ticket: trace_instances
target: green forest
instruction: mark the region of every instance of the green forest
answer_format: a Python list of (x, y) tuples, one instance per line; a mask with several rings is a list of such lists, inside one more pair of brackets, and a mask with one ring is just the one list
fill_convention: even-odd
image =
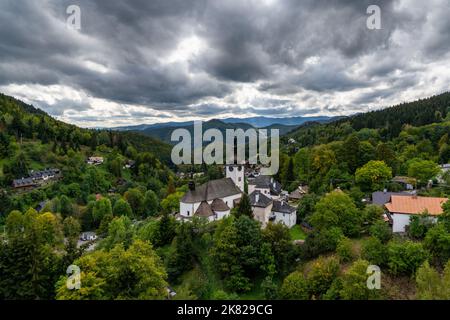
[[(222, 166), (177, 167), (170, 162), (171, 145), (137, 133), (106, 130), (83, 129), (54, 119), (42, 111), (6, 95), (0, 96), (0, 299), (100, 300), (121, 299), (307, 299), (346, 300), (388, 299), (450, 299), (450, 203), (443, 206), (444, 213), (431, 223), (427, 212), (413, 218), (405, 235), (394, 234), (383, 218), (383, 208), (366, 202), (373, 191), (401, 191), (403, 186), (391, 179), (397, 175), (412, 178), (420, 196), (448, 197), (450, 193), (450, 173), (440, 176), (440, 165), (450, 163), (450, 92), (428, 98), (341, 119), (325, 124), (307, 123), (281, 137), (280, 169), (276, 177), (287, 191), (293, 191), (300, 185), (309, 185), (309, 192), (297, 204), (297, 225), (292, 230), (281, 224), (270, 223), (264, 228), (253, 218), (246, 194), (230, 217), (210, 223), (200, 217), (188, 222), (178, 222), (173, 213), (178, 211), (180, 199), (188, 189), (189, 178), (180, 178), (177, 172), (205, 172), (195, 180), (200, 183), (223, 176)], [(24, 180), (33, 172), (57, 167), (61, 173), (57, 179), (51, 179), (29, 189), (12, 187), (16, 180)], [(378, 265), (381, 271), (381, 289), (372, 290), (366, 286), (367, 270), (370, 265)], [(73, 264), (81, 270), (81, 288), (73, 291), (66, 286), (71, 277), (66, 271)], [(94, 231), (100, 239), (78, 246), (80, 233)], [(88, 163), (89, 157), (100, 157), (104, 160), (98, 164)]]

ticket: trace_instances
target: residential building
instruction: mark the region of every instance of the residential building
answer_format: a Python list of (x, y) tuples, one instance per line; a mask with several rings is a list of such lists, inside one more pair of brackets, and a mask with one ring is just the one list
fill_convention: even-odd
[(309, 187), (307, 186), (300, 186), (288, 195), (288, 200), (291, 201), (295, 202), (300, 201), (303, 197), (305, 195), (309, 192)]
[(384, 205), (387, 210), (387, 213), (392, 225), (393, 232), (405, 232), (412, 216), (422, 214), (426, 212), (431, 216), (432, 220), (436, 220), (439, 215), (443, 213), (442, 205), (448, 200), (447, 198), (429, 197), (423, 197), (414, 195), (406, 196), (392, 195), (389, 202)]
[(255, 191), (259, 191), (263, 194), (273, 199), (280, 199), (282, 192), (282, 187), (280, 183), (275, 180), (272, 176), (264, 175), (260, 175), (248, 182), (248, 193), (250, 194)]
[(405, 192), (407, 191), (401, 192), (389, 192), (385, 190), (386, 191), (377, 191), (372, 193), (372, 204), (377, 204), (375, 205), (383, 206), (387, 203), (390, 202), (391, 196), (395, 195), (398, 196), (409, 196), (414, 195), (410, 192)]
[(261, 223), (264, 228), (270, 221), (276, 223), (282, 223), (290, 228), (294, 226), (297, 222), (297, 218), (296, 209), (288, 204), (287, 202), (273, 199), (258, 190), (252, 192), (249, 197), (255, 219)]
[(87, 164), (94, 165), (99, 165), (103, 164), (104, 160), (103, 157), (99, 157), (93, 156), (94, 157), (89, 157), (87, 160)]
[(83, 232), (80, 237), (80, 240), (85, 241), (93, 241), (97, 239), (97, 236), (95, 232)]
[(33, 188), (37, 186), (38, 184), (31, 178), (23, 178), (19, 179), (15, 179), (12, 184), (13, 188), (19, 190), (28, 190)]

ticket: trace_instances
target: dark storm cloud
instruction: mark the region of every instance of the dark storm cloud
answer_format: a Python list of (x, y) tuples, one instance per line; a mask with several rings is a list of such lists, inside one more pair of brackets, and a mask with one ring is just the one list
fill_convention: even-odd
[[(349, 106), (359, 104), (364, 105), (394, 97), (395, 91), (416, 87), (427, 75), (427, 65), (446, 58), (450, 49), (450, 4), (444, 0), (433, 0), (428, 4), (418, 0), (301, 0), (260, 1), (250, 0), (209, 1), (205, 0), (121, 0), (107, 1), (95, 0), (61, 1), (3, 0), (0, 5), (0, 85), (56, 85), (71, 88), (91, 97), (113, 102), (147, 107), (151, 116), (155, 112), (163, 118), (165, 112), (178, 116), (216, 116), (221, 113), (242, 112), (264, 115), (298, 115), (323, 110), (329, 111), (342, 102), (320, 101), (322, 94), (333, 95), (351, 93)], [(90, 106), (86, 100), (79, 104), (68, 97), (54, 104), (34, 98), (37, 103), (54, 115), (62, 115), (65, 110), (87, 111)], [(366, 28), (366, 10), (369, 5), (379, 5), (382, 11), (382, 30), (370, 30)], [(81, 7), (81, 30), (77, 32), (66, 28), (66, 7), (73, 4)], [(245, 85), (252, 85), (261, 96), (242, 102), (242, 92), (237, 99), (236, 94)], [(129, 116), (146, 116), (144, 111), (131, 111)], [(226, 103), (218, 104), (208, 99), (223, 99)], [(322, 108), (305, 103), (321, 102)], [(195, 50), (194, 39), (198, 39), (200, 47)], [(187, 57), (182, 55), (192, 49)]]

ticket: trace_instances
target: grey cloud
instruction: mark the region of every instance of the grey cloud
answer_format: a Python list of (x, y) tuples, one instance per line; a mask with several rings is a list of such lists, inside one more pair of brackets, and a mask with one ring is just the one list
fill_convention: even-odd
[[(351, 94), (348, 109), (359, 103), (363, 107), (382, 99), (395, 99), (395, 90), (416, 87), (427, 73), (429, 62), (448, 61), (450, 48), (450, 4), (445, 0), (432, 0), (428, 5), (418, 0), (333, 0), (281, 0), (268, 5), (252, 0), (209, 1), (205, 0), (140, 0), (130, 1), (70, 0), (37, 2), (29, 0), (3, 0), (0, 7), (0, 85), (21, 84), (61, 85), (79, 90), (90, 96), (124, 104), (143, 105), (163, 117), (168, 115), (209, 117), (218, 116), (222, 113), (251, 113), (263, 115), (299, 115), (305, 111), (335, 110), (336, 104), (322, 98), (325, 92), (328, 100), (343, 92)], [(197, 36), (205, 45), (200, 51), (184, 62), (167, 62), (166, 60), (182, 41)], [(66, 8), (69, 4), (78, 4), (82, 11), (82, 28), (79, 33), (65, 28)], [(366, 29), (367, 7), (373, 4), (379, 5), (382, 11), (382, 30), (370, 30)], [(69, 98), (52, 105), (39, 100), (43, 108), (55, 115), (61, 115), (66, 110), (80, 110), (86, 106), (73, 104)], [(236, 94), (245, 85), (253, 85), (261, 97), (253, 99), (250, 106), (240, 106)], [(225, 100), (227, 105), (210, 103), (211, 98)], [(102, 66), (107, 72), (101, 72), (92, 67), (92, 63)], [(130, 112), (131, 117), (145, 116), (145, 112)], [(319, 58), (316, 64), (307, 63), (311, 57)], [(388, 89), (375, 89), (383, 85)], [(300, 93), (301, 101), (295, 101)], [(275, 96), (267, 99), (266, 94)]]

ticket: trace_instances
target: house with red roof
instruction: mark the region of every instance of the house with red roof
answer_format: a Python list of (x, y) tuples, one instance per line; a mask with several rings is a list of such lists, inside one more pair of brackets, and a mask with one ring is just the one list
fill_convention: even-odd
[(449, 200), (447, 198), (433, 197), (424, 197), (413, 195), (409, 196), (401, 195), (392, 195), (389, 202), (384, 205), (387, 211), (387, 213), (392, 223), (393, 232), (405, 232), (412, 216), (422, 214), (426, 212), (430, 217), (431, 219), (436, 220), (439, 215), (443, 213), (442, 205)]

